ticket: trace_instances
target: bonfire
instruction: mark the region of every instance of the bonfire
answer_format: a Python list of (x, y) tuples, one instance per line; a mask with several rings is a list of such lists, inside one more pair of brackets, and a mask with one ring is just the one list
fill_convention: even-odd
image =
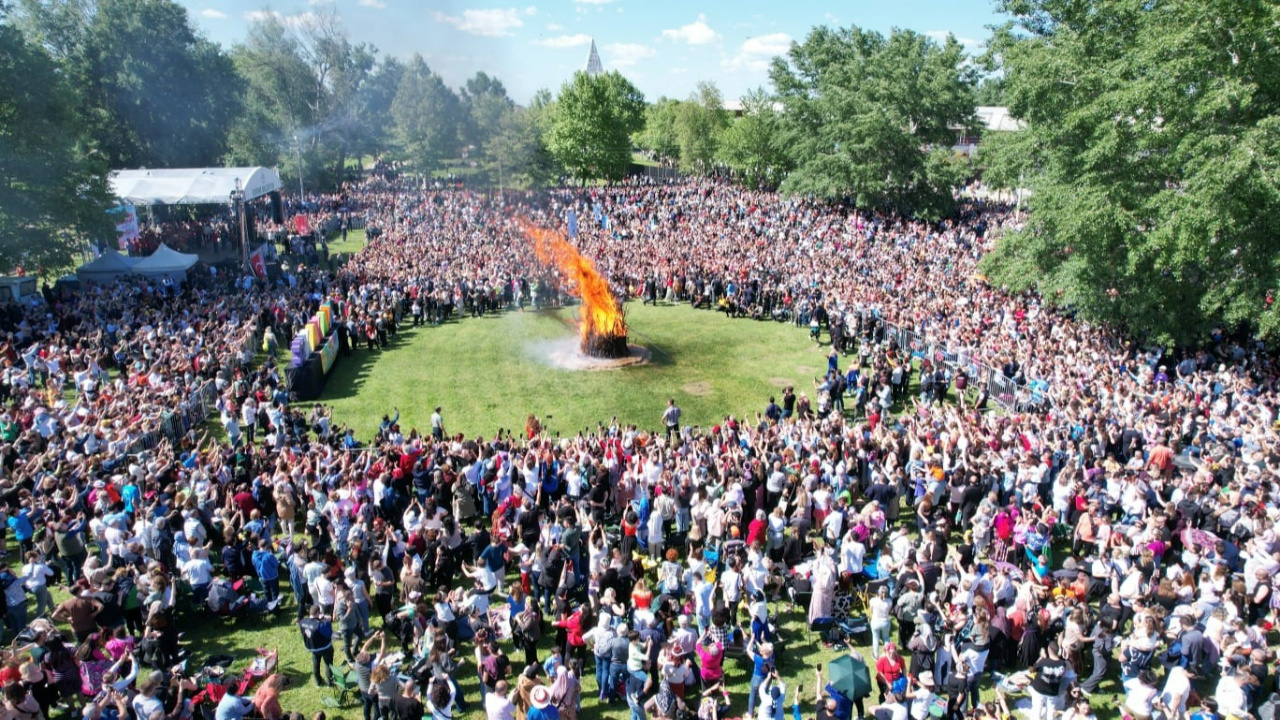
[(614, 359), (628, 357), (629, 351), (625, 315), (618, 301), (591, 260), (584, 257), (560, 233), (524, 223), (524, 232), (534, 243), (534, 251), (542, 263), (559, 269), (568, 280), (570, 293), (582, 301), (579, 324), (581, 338), (580, 347), (583, 354), (597, 358)]

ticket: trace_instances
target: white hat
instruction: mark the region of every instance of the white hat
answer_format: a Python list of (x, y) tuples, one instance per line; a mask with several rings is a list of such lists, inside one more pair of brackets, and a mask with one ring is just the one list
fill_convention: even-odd
[(530, 700), (533, 707), (540, 709), (544, 709), (550, 705), (551, 699), (551, 694), (548, 687), (544, 685), (538, 685), (533, 688), (530, 693)]

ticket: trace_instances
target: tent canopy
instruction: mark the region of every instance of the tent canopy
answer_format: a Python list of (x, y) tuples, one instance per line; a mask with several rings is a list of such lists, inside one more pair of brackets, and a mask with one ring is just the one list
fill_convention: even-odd
[(101, 284), (107, 284), (122, 276), (129, 275), (140, 259), (127, 257), (109, 248), (99, 257), (77, 269), (76, 275), (81, 282), (95, 282)]
[(228, 204), (238, 177), (247, 202), (282, 188), (282, 183), (276, 171), (263, 167), (232, 168), (151, 169), (113, 171), (110, 180), (113, 194), (124, 201), (136, 205), (187, 204)]
[(200, 260), (197, 255), (180, 253), (161, 243), (153, 254), (143, 259), (132, 267), (132, 273), (146, 277), (157, 277), (168, 276), (178, 281), (185, 277), (186, 271)]

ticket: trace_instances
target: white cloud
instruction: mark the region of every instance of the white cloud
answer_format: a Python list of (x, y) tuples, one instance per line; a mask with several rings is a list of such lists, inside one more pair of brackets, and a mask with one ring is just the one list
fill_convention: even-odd
[(556, 32), (561, 31), (565, 28), (558, 24), (554, 23), (550, 23), (546, 25), (546, 30), (550, 32)]
[(573, 1), (580, 4), (593, 5), (603, 5), (612, 3), (615, 0), (575, 0)]
[[(955, 37), (956, 41), (968, 52), (972, 52), (980, 48), (982, 42), (973, 38), (959, 37)], [(944, 44), (952, 33), (944, 30), (932, 30), (922, 33), (927, 37)]]
[(743, 69), (754, 72), (762, 72), (767, 69), (772, 58), (787, 53), (792, 42), (792, 38), (788, 34), (779, 32), (753, 37), (743, 42), (737, 54), (721, 63), (728, 69)]
[(657, 56), (656, 50), (643, 44), (629, 43), (613, 43), (604, 47), (605, 53), (609, 58), (604, 65), (615, 67), (628, 67), (636, 65), (641, 60)]
[(251, 22), (260, 22), (268, 20), (272, 18), (281, 19), (284, 17), (279, 13), (271, 10), (254, 10), (245, 12), (243, 16), (244, 20)]
[(358, 4), (363, 7), (379, 9), (385, 9), (387, 6), (383, 0), (358, 0)]
[(544, 39), (537, 42), (541, 46), (554, 49), (562, 49), (586, 46), (592, 41), (589, 35), (579, 33), (579, 34), (557, 36)]
[(463, 32), (474, 35), (489, 37), (508, 37), (514, 34), (512, 30), (523, 27), (524, 23), (520, 18), (520, 11), (514, 8), (496, 9), (465, 9), (461, 17), (448, 15), (441, 12), (435, 12), (435, 19), (439, 22), (453, 25)]
[(529, 6), (524, 9), (524, 14), (528, 16), (533, 16), (537, 14), (537, 6)]
[(206, 8), (201, 11), (201, 16), (210, 19), (226, 19), (227, 15), (221, 11), (211, 8)]
[(714, 43), (720, 39), (720, 35), (713, 30), (706, 22), (706, 15), (700, 14), (694, 22), (675, 29), (667, 29), (662, 31), (661, 37), (666, 40), (681, 42), (691, 45), (706, 45)]
[(832, 13), (828, 12), (824, 14), (824, 19), (828, 22), (834, 25), (840, 25), (840, 19)]

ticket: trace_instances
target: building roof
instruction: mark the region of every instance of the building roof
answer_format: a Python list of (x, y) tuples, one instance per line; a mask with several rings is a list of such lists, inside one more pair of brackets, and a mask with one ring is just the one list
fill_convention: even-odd
[(1016, 131), (1025, 128), (1025, 123), (1014, 118), (1009, 112), (1008, 107), (992, 106), (979, 106), (975, 108), (975, 114), (985, 131)]

